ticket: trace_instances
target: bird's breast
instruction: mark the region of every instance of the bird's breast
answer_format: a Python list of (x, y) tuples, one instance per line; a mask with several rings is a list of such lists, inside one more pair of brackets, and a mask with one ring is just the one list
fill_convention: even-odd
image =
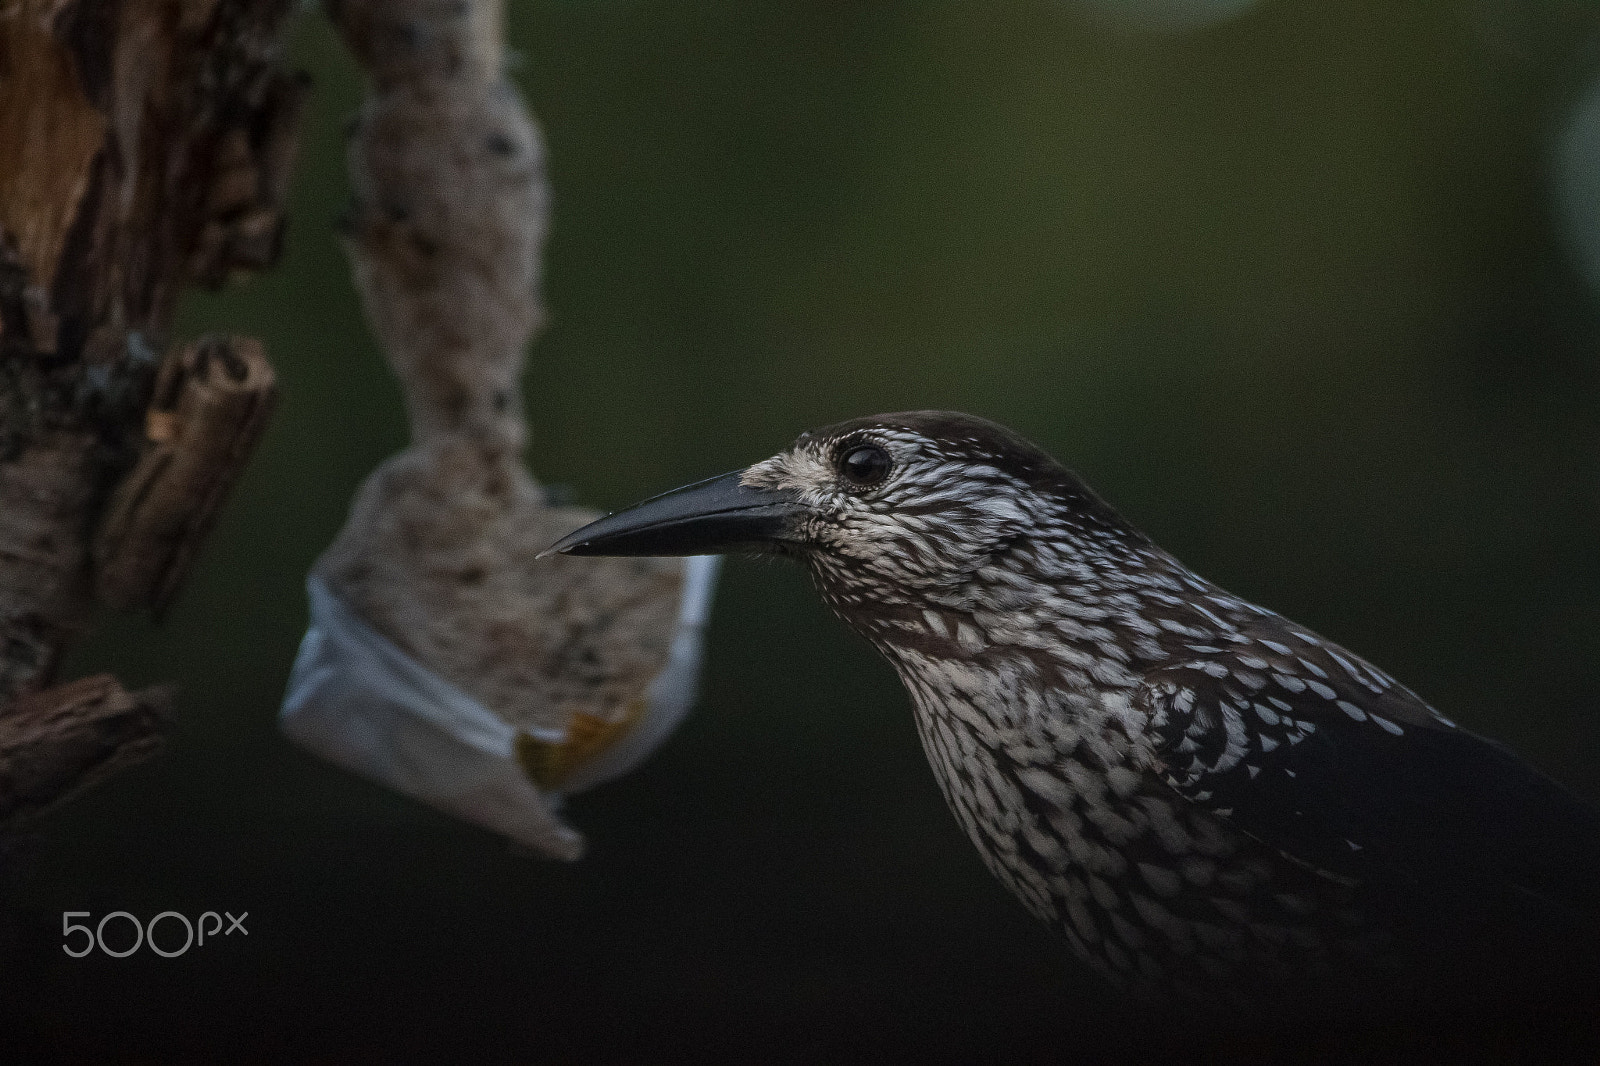
[(1297, 966), (1304, 954), (1325, 952), (1324, 935), (1342, 890), (1285, 861), (1232, 828), (1227, 822), (1181, 799), (1150, 769), (1144, 739), (1121, 691), (1092, 694), (1031, 688), (1023, 671), (1012, 675), (953, 669), (900, 670), (913, 699), (923, 746), (948, 805), (991, 871), (1038, 917), (1063, 931), (1076, 953), (1118, 985), (1160, 987), (1215, 984), (1222, 973), (1260, 974)]

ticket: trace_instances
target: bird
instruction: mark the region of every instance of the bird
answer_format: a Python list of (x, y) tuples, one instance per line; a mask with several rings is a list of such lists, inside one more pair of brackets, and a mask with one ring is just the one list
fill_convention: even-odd
[(1555, 932), (1543, 944), (1592, 940), (1600, 910), (1600, 813), (1501, 745), (1458, 726), (1366, 658), (1200, 577), (1130, 524), (1076, 475), (1020, 435), (996, 423), (957, 412), (913, 411), (864, 417), (809, 431), (778, 455), (607, 516), (554, 543), (545, 555), (680, 555), (735, 552), (777, 553), (803, 561), (828, 607), (887, 658), (909, 693), (922, 746), (949, 807), (993, 875), (1116, 989), (1179, 1001), (1256, 1003), (1292, 988), (1379, 998), (1449, 980), (1462, 953), (1521, 921)]

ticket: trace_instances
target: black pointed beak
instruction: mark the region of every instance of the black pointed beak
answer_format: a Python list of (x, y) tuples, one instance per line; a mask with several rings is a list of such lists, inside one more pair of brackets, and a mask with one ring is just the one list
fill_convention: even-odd
[(737, 471), (680, 488), (598, 520), (571, 533), (538, 555), (542, 558), (555, 554), (587, 556), (680, 556), (716, 554), (786, 538), (803, 508), (783, 494), (740, 485), (741, 471)]

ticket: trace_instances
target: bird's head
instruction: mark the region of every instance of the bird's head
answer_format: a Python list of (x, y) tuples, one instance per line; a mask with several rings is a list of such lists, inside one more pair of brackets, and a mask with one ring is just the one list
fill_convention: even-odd
[(664, 494), (575, 531), (546, 552), (585, 555), (685, 555), (757, 550), (799, 555), (809, 563), (825, 595), (840, 609), (895, 601), (956, 607), (971, 589), (974, 576), (1003, 554), (1018, 551), (1037, 560), (1040, 551), (1070, 557), (1147, 542), (1080, 481), (1037, 447), (1001, 425), (957, 412), (921, 411), (869, 416), (806, 432), (783, 452), (746, 468)]

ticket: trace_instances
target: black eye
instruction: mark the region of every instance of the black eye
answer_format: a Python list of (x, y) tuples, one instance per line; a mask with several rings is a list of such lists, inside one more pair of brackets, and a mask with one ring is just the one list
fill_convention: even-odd
[(886, 478), (892, 465), (890, 457), (882, 447), (874, 444), (864, 444), (849, 449), (843, 452), (838, 462), (839, 469), (846, 481), (857, 487), (867, 487), (878, 484)]

